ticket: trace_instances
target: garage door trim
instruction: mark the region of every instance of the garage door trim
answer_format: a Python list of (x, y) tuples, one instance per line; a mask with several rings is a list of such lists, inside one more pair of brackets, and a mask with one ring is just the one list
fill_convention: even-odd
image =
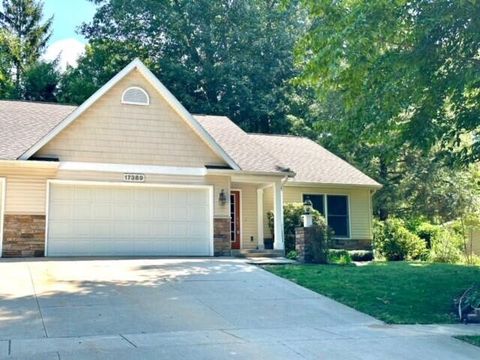
[(3, 245), (4, 225), (5, 212), (6, 196), (6, 178), (2, 177), (0, 177), (0, 257), (2, 257), (3, 251)]
[[(209, 218), (210, 222), (209, 231), (209, 248), (210, 256), (214, 256), (214, 226), (213, 222), (214, 218), (213, 187), (213, 185), (174, 184), (164, 183), (130, 183), (106, 181), (87, 181), (67, 180), (49, 179), (47, 180), (46, 199), (46, 205), (45, 212), (46, 216), (45, 227), (45, 240), (44, 253), (47, 258), (48, 254), (48, 233), (49, 215), (50, 189), (52, 184), (75, 185), (95, 186), (136, 187), (163, 188), (190, 189), (203, 189), (208, 190), (209, 204)], [(1, 227), (3, 224), (3, 216), (0, 225)], [(5, 187), (3, 184), (2, 188), (5, 193)], [(3, 195), (3, 203), (5, 202), (5, 198)], [(0, 185), (2, 179), (0, 177)], [(1, 249), (1, 242), (0, 244), (0, 251)]]

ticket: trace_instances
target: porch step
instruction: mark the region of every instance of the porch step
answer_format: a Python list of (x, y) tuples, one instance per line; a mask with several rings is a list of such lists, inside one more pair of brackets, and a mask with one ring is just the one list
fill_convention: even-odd
[(251, 258), (256, 257), (271, 258), (284, 257), (285, 255), (283, 250), (266, 250), (246, 249), (243, 249), (239, 250), (232, 250), (232, 256), (244, 258)]

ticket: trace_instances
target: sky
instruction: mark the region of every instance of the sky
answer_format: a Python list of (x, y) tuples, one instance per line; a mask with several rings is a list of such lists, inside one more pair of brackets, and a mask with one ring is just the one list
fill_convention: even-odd
[(67, 64), (74, 66), (79, 55), (83, 53), (85, 45), (87, 42), (85, 38), (77, 32), (78, 28), (83, 22), (87, 22), (91, 20), (95, 12), (95, 6), (92, 2), (85, 0), (43, 0), (44, 4), (44, 15), (45, 19), (54, 16), (52, 28), (53, 32), (48, 44), (44, 57), (45, 59), (50, 60), (55, 59), (60, 53), (60, 67), (63, 71)]

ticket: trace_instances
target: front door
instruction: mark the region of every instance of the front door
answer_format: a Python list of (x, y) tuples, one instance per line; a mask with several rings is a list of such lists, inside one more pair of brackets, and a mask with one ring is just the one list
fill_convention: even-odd
[(231, 191), (230, 198), (230, 204), (231, 226), (231, 249), (240, 249), (240, 233), (241, 235), (240, 228), (240, 191)]

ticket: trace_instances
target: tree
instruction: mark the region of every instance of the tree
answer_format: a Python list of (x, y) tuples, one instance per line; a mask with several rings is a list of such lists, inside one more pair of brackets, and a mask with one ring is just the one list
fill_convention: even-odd
[(60, 74), (58, 70), (58, 60), (50, 62), (39, 61), (25, 69), (22, 82), (24, 91), (23, 99), (27, 100), (36, 101), (57, 102), (57, 89), (60, 77)]
[(291, 89), (290, 81), (296, 74), (293, 62), (293, 45), (305, 29), (305, 24), (296, 4), (283, 7), (281, 0), (251, 0), (237, 1), (225, 0), (215, 1), (203, 0), (193, 1), (187, 0), (165, 1), (140, 0), (134, 1), (106, 0), (98, 2), (99, 6), (92, 22), (82, 27), (82, 33), (90, 40), (90, 49), (80, 61), (77, 70), (70, 70), (63, 94), (64, 101), (79, 102), (104, 83), (105, 76), (96, 73), (102, 70), (108, 76), (120, 70), (125, 63), (136, 57), (141, 58), (148, 66), (191, 112), (227, 115), (248, 130), (267, 132), (288, 132), (287, 114)]
[(423, 150), (428, 150), (440, 143), (444, 153), (465, 164), (480, 159), (480, 143), (478, 136), (480, 129), (480, 7), (477, 0), (399, 0), (394, 2), (382, 0), (360, 1), (303, 0), (312, 25), (298, 47), (298, 60), (303, 68), (303, 82), (316, 88), (323, 98), (337, 92), (345, 108), (347, 121), (356, 129), (365, 130), (374, 137), (383, 136), (392, 131), (403, 144)]
[(5, 35), (0, 29), (0, 98), (9, 98), (13, 96), (14, 85), (12, 80), (11, 73), (11, 64), (10, 59), (7, 55), (5, 45), (6, 44), (5, 39)]
[(37, 61), (51, 34), (52, 17), (42, 23), (43, 8), (43, 4), (36, 0), (3, 0), (3, 9), (0, 13), (0, 29), (3, 33), (3, 46), (13, 65), (14, 71), (14, 82), (18, 97), (22, 95), (21, 83), (23, 78), (23, 74), (26, 69)]
[(316, 120), (305, 122), (307, 131), (314, 131), (314, 138), (359, 167), (385, 185), (375, 196), (375, 211), (380, 218), (385, 219), (390, 215), (435, 217), (436, 211), (442, 219), (455, 216), (454, 205), (463, 206), (464, 192), (459, 185), (469, 181), (468, 169), (459, 168), (479, 159), (480, 103), (480, 23), (478, 2), (473, 0), (446, 0), (352, 1), (302, 0), (303, 4), (309, 15), (310, 28), (297, 47), (297, 62), (303, 71), (299, 82), (316, 90), (318, 102)]

